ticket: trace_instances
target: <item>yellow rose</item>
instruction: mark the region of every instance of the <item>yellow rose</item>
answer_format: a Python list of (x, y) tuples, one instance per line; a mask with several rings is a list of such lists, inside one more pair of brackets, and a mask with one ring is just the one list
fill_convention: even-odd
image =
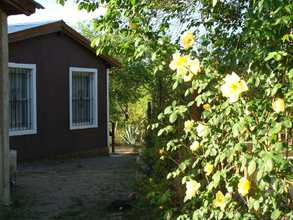
[(188, 49), (193, 46), (195, 39), (195, 38), (192, 32), (188, 31), (184, 33), (181, 37), (181, 44), (184, 49)]
[(186, 68), (185, 69), (181, 69), (181, 71), (176, 72), (180, 75), (183, 75), (183, 77), (182, 77), (185, 82), (187, 82), (191, 81), (194, 75), (197, 75), (200, 70), (200, 63), (198, 59), (192, 59), (194, 60), (188, 59), (186, 64)]
[(285, 102), (284, 100), (280, 98), (277, 98), (273, 101), (272, 106), (273, 110), (278, 113), (280, 112), (284, 112), (285, 110)]
[(178, 53), (174, 53), (176, 54), (173, 54), (173, 59), (170, 64), (169, 67), (173, 70), (177, 70), (178, 72), (182, 72), (182, 71), (186, 72), (187, 71), (186, 69), (187, 63), (189, 59), (189, 57), (187, 56), (182, 56)]
[(192, 129), (194, 126), (194, 121), (192, 120), (188, 120), (184, 122), (184, 129), (187, 134), (189, 132), (192, 131)]
[(180, 53), (177, 53), (173, 54), (173, 59), (170, 63), (169, 65), (170, 69), (178, 71), (177, 72), (177, 76), (181, 77), (185, 82), (188, 82), (192, 80), (193, 76), (197, 74), (200, 70), (200, 63), (198, 59), (193, 59), (192, 61), (189, 56), (185, 56), (178, 54)]
[(200, 147), (200, 146), (199, 142), (195, 140), (190, 146), (190, 150), (194, 152), (197, 151)]
[(210, 111), (211, 108), (209, 104), (207, 103), (203, 105), (203, 108), (208, 111)]
[(216, 197), (213, 201), (213, 206), (217, 208), (218, 207), (222, 209), (222, 210), (224, 209), (226, 205), (225, 201), (225, 197), (221, 191), (219, 191), (216, 193)]
[(192, 60), (190, 59), (189, 59), (187, 64), (188, 68), (192, 74), (193, 73), (195, 75), (197, 75), (200, 71), (201, 67), (200, 66), (200, 61), (196, 58)]
[(241, 93), (247, 91), (248, 89), (247, 85), (245, 81), (240, 79), (240, 77), (234, 72), (231, 73), (233, 74), (228, 75), (224, 78), (224, 82), (226, 82), (220, 88), (222, 93), (224, 97), (227, 97), (230, 103), (237, 102)]
[(209, 163), (205, 165), (204, 170), (207, 176), (208, 176), (213, 172), (214, 168), (215, 167), (211, 164)]
[(200, 137), (204, 137), (208, 135), (209, 133), (209, 127), (200, 123), (199, 123), (197, 127), (196, 126), (197, 135)]
[(201, 184), (194, 180), (190, 180), (186, 182), (186, 193), (185, 198), (184, 200), (186, 201), (194, 197), (196, 197), (194, 196), (198, 193), (199, 187), (200, 189)]
[(246, 196), (249, 192), (251, 187), (251, 183), (250, 182), (247, 178), (243, 177), (239, 180), (238, 187), (238, 191), (242, 196)]

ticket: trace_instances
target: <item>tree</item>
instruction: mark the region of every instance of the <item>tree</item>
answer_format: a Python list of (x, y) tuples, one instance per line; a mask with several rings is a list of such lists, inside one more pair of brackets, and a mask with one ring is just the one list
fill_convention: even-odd
[[(92, 40), (92, 46), (97, 48), (97, 53), (106, 53), (119, 58), (125, 68), (119, 71), (115, 70), (111, 75), (115, 82), (113, 80), (111, 91), (111, 97), (115, 97), (111, 105), (112, 116), (115, 116), (116, 120), (120, 118), (121, 112), (124, 116), (124, 120), (128, 118), (128, 110), (129, 102), (132, 102), (143, 93), (149, 95), (152, 102), (152, 119), (155, 119), (157, 114), (170, 102), (170, 99), (174, 97), (169, 91), (171, 91), (171, 86), (170, 82), (171, 78), (170, 69), (164, 65), (169, 59), (175, 48), (171, 42), (170, 37), (164, 35), (168, 28), (164, 27), (157, 27), (156, 21), (152, 19), (152, 15), (150, 14), (142, 20), (148, 23), (148, 28), (141, 29), (139, 18), (126, 18), (123, 14), (126, 10), (123, 8), (116, 10), (118, 6), (114, 2), (108, 2), (108, 7), (109, 12), (106, 16), (94, 20), (90, 32), (88, 27), (82, 29)], [(89, 10), (94, 10), (98, 4), (88, 4), (82, 1), (78, 1), (80, 7)], [(129, 90), (125, 91), (125, 84)], [(113, 8), (109, 7), (113, 3)], [(164, 44), (164, 49), (160, 48)], [(151, 138), (148, 135), (148, 140)], [(132, 82), (134, 83), (132, 88)]]
[[(148, 69), (147, 68), (147, 62), (138, 60), (134, 61), (129, 61), (130, 52), (122, 54), (115, 50), (110, 50), (110, 54), (120, 60), (122, 67), (116, 68), (110, 71), (110, 95), (111, 99), (110, 108), (110, 116), (112, 122), (118, 121), (123, 124), (129, 121), (129, 115), (131, 114), (129, 111), (129, 105), (137, 102), (141, 99), (149, 94), (150, 90), (150, 83), (152, 79)], [(106, 34), (99, 34), (93, 27), (94, 23), (79, 23), (78, 28), (82, 34), (92, 41), (97, 41), (97, 39), (104, 38)], [(113, 48), (120, 48), (123, 43), (127, 42), (131, 42), (133, 38), (128, 38), (126, 35), (122, 40), (122, 37), (116, 34), (111, 34), (107, 33), (107, 37), (105, 38), (111, 39), (111, 44)], [(138, 108), (146, 109), (146, 106), (138, 106)]]

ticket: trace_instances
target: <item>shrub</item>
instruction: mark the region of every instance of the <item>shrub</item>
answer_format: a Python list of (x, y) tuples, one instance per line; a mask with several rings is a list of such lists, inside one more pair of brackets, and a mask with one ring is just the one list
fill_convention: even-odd
[[(292, 3), (279, 2), (275, 4), (251, 4), (240, 13), (243, 17), (241, 29), (228, 39), (238, 39), (238, 43), (243, 46), (235, 51), (225, 39), (218, 40), (214, 38), (220, 48), (213, 48), (197, 57), (193, 49), (195, 38), (189, 31), (181, 36), (181, 50), (174, 54), (169, 66), (174, 72), (174, 90), (187, 87), (185, 92), (186, 102), (180, 103), (175, 100), (158, 117), (161, 128), (157, 135), (167, 137), (168, 141), (160, 150), (167, 152), (166, 156), (160, 159), (168, 160), (175, 165), (165, 177), (176, 187), (178, 193), (174, 193), (173, 200), (178, 199), (182, 202), (166, 211), (165, 218), (191, 219), (293, 219), (292, 200), (289, 195), (289, 189), (292, 185), (292, 163), (288, 159), (288, 154), (292, 149), (290, 142), (292, 130), (293, 84), (292, 42), (292, 34), (287, 26), (290, 22), (284, 18), (293, 12)], [(195, 106), (204, 109), (199, 121), (193, 120), (191, 116)], [(214, 11), (226, 3), (216, 2)], [(218, 26), (223, 28), (228, 27), (220, 21)], [(259, 27), (254, 26), (259, 22), (263, 22)], [(267, 13), (271, 14), (269, 18), (263, 16)], [(185, 195), (179, 195), (183, 188)], [(178, 180), (183, 184), (178, 186)], [(222, 54), (215, 50), (222, 50)]]

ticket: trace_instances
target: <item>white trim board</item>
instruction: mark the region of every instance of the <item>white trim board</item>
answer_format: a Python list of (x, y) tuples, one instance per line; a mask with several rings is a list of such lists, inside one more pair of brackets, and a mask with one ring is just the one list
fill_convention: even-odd
[[(88, 68), (74, 67), (70, 67), (69, 70), (69, 126), (70, 130), (84, 129), (93, 128), (97, 128), (98, 126), (98, 89), (97, 91), (98, 83), (98, 70), (94, 68)], [(89, 72), (94, 74), (94, 78), (93, 85), (94, 85), (93, 90), (94, 95), (93, 112), (94, 122), (92, 125), (88, 125), (80, 126), (73, 125), (72, 116), (72, 73), (74, 72), (81, 72), (89, 73)]]
[(16, 68), (31, 69), (32, 79), (32, 88), (31, 88), (33, 93), (32, 94), (32, 117), (32, 129), (28, 130), (10, 131), (9, 132), (9, 136), (13, 136), (28, 135), (37, 134), (37, 106), (36, 87), (36, 64), (31, 64), (13, 63), (9, 63), (8, 66), (10, 68)]
[(110, 70), (108, 67), (106, 70), (106, 93), (107, 91), (106, 98), (107, 112), (106, 129), (106, 133), (107, 137), (106, 135), (107, 139), (106, 138), (107, 143), (106, 141), (108, 148), (109, 146), (109, 121), (110, 123), (109, 119), (110, 121), (109, 115), (110, 117), (109, 112), (109, 101), (110, 101), (109, 97), (110, 99), (109, 94), (109, 81), (110, 77), (109, 74)]

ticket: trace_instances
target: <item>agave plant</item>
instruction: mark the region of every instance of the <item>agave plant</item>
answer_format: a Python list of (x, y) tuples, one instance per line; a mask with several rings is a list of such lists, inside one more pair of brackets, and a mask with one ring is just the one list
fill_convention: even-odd
[(138, 129), (136, 126), (132, 125), (126, 125), (124, 132), (123, 136), (122, 134), (122, 139), (124, 142), (125, 143), (129, 145), (135, 145), (137, 143), (137, 139)]
[(126, 125), (122, 136), (122, 141), (123, 139), (124, 143), (131, 145), (141, 144), (143, 142), (144, 134), (143, 124), (139, 123), (140, 124), (130, 124)]

